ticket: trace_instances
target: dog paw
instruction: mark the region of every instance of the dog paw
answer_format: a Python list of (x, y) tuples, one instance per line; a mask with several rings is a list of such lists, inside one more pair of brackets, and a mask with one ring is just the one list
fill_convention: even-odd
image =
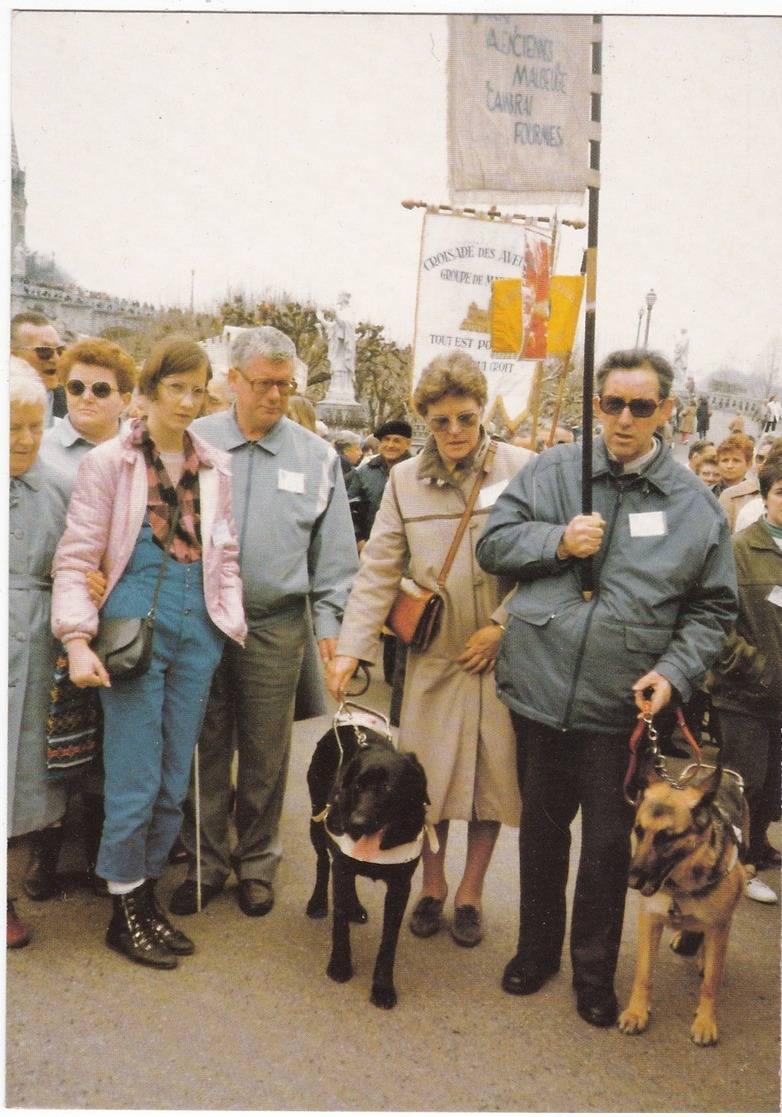
[(718, 1040), (718, 1029), (716, 1020), (709, 1014), (699, 1014), (696, 1015), (691, 1028), (690, 1035), (691, 1041), (698, 1046), (711, 1046), (717, 1044)]
[(328, 977), (339, 983), (344, 983), (350, 980), (353, 975), (353, 971), (352, 966), (332, 959), (329, 963), (326, 972)]
[(366, 924), (368, 921), (368, 913), (366, 909), (361, 903), (356, 900), (355, 904), (351, 904), (348, 909), (348, 921), (354, 924)]
[(312, 919), (325, 919), (328, 914), (328, 904), (312, 898), (308, 903), (306, 909), (306, 915)]
[(370, 999), (375, 1006), (385, 1009), (392, 1009), (397, 1003), (397, 995), (394, 986), (375, 986), (372, 987)]
[(627, 1035), (641, 1034), (647, 1029), (650, 1018), (650, 1011), (647, 1009), (637, 1009), (630, 1006), (619, 1016), (618, 1025), (620, 1031)]

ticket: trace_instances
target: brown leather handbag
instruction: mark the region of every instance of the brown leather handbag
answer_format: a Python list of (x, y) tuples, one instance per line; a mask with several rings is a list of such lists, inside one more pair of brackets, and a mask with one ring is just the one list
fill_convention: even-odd
[(411, 578), (403, 577), (397, 594), (385, 625), (407, 645), (421, 652), (426, 651), (439, 631), (444, 603), (441, 592), (457, 552), (476, 502), (483, 481), (490, 471), (496, 450), (496, 443), (490, 440), (481, 469), (469, 498), (455, 536), (437, 580), (438, 590), (431, 590), (420, 586)]

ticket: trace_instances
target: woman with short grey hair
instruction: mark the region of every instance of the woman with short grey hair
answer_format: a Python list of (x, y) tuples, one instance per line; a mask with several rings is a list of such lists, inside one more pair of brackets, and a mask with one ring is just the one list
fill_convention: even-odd
[[(10, 376), (9, 627), (8, 799), (8, 836), (29, 835), (33, 860), (56, 860), (60, 845), (60, 829), (66, 806), (66, 790), (47, 781), (47, 721), (50, 693), (59, 647), (50, 630), (52, 587), (51, 570), (54, 553), (64, 528), (67, 506), (66, 486), (55, 471), (38, 457), (46, 419), (47, 392), (33, 369)], [(25, 946), (31, 934), (15, 913), (13, 899), (7, 899), (7, 947)], [(50, 896), (36, 893), (36, 878), (27, 874), (24, 888), (31, 899), (42, 900)]]

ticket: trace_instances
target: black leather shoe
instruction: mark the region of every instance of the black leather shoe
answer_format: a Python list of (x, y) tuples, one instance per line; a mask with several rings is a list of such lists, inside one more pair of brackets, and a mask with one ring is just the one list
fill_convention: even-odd
[(195, 945), (189, 937), (170, 923), (156, 896), (155, 887), (157, 882), (153, 879), (148, 879), (144, 884), (146, 899), (146, 915), (147, 923), (153, 934), (172, 954), (179, 956), (188, 956), (193, 954), (195, 950)]
[(513, 995), (530, 995), (538, 991), (549, 978), (559, 971), (559, 963), (531, 963), (515, 955), (505, 967), (501, 984), (504, 991)]
[(577, 1011), (580, 1017), (588, 1023), (597, 1027), (611, 1027), (617, 1022), (618, 1014), (618, 1002), (613, 989), (590, 988), (577, 990)]
[(177, 957), (155, 935), (148, 923), (146, 910), (147, 904), (145, 883), (125, 895), (112, 895), (113, 913), (105, 937), (107, 946), (124, 955), (134, 962), (154, 968), (169, 970), (177, 967)]
[(266, 915), (271, 911), (274, 904), (274, 892), (271, 884), (263, 881), (251, 879), (242, 879), (239, 883), (239, 905), (242, 912), (247, 916), (256, 917)]
[(31, 851), (22, 886), (25, 893), (30, 899), (40, 902), (51, 899), (62, 890), (57, 873), (57, 865), (63, 842), (63, 827), (57, 826), (35, 832), (31, 835), (30, 846)]
[[(197, 913), (197, 882), (188, 878), (173, 891), (169, 904), (169, 910), (176, 915), (188, 915)], [(210, 901), (223, 890), (223, 885), (213, 885), (202, 883), (201, 890), (201, 906), (203, 910)]]

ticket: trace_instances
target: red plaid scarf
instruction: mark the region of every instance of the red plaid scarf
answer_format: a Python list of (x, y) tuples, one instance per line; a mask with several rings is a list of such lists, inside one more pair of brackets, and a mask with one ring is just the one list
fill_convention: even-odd
[(142, 449), (147, 467), (148, 487), (148, 501), (147, 508), (154, 539), (161, 548), (165, 548), (170, 533), (174, 510), (178, 503), (181, 510), (170, 552), (171, 557), (182, 564), (199, 560), (202, 555), (200, 524), (200, 491), (198, 474), (200, 459), (194, 444), (186, 430), (184, 434), (184, 446), (185, 460), (182, 474), (176, 488), (172, 483), (144, 420), (138, 419), (133, 421), (131, 442)]

